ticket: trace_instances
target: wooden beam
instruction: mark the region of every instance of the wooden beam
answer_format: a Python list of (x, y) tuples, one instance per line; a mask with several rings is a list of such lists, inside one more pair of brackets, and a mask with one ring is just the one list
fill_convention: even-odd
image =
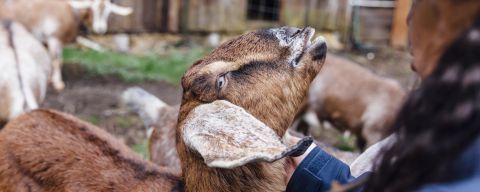
[(311, 2), (308, 0), (281, 0), (280, 3), (281, 3), (280, 14), (280, 24), (285, 25), (297, 27), (303, 27), (306, 25), (306, 21), (307, 11), (306, 9), (307, 3)]
[(390, 41), (391, 45), (395, 47), (406, 47), (408, 44), (408, 28), (406, 20), (411, 6), (411, 0), (397, 0), (394, 16), (393, 20), (391, 36)]
[(243, 32), (246, 28), (246, 20), (247, 0), (238, 0), (234, 1), (226, 0), (188, 0), (188, 4), (186, 4), (186, 10), (181, 10), (189, 12), (187, 14), (186, 23), (181, 25), (185, 26), (186, 30), (193, 32)]
[(182, 1), (178, 0), (170, 0), (169, 6), (168, 21), (168, 31), (171, 32), (179, 32), (180, 22), (181, 13)]
[(351, 2), (352, 7), (353, 6), (360, 7), (379, 8), (394, 8), (395, 6), (395, 2), (391, 1), (384, 1), (366, 0), (355, 0)]

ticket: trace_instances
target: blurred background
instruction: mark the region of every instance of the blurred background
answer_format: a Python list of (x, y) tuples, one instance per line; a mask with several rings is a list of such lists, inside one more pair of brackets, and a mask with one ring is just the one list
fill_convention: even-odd
[[(107, 34), (97, 35), (89, 28), (84, 36), (96, 44), (95, 50), (78, 43), (70, 43), (63, 47), (63, 63), (62, 72), (66, 87), (60, 92), (49, 87), (46, 98), (40, 106), (60, 110), (71, 114), (104, 128), (140, 153), (146, 155), (147, 137), (142, 121), (134, 114), (122, 109), (118, 101), (122, 92), (130, 86), (139, 86), (152, 93), (170, 105), (179, 105), (181, 98), (180, 78), (188, 67), (197, 60), (223, 42), (247, 31), (263, 28), (286, 26), (304, 27), (309, 25), (317, 30), (316, 35), (322, 35), (326, 37), (330, 54), (335, 54), (352, 61), (380, 76), (395, 79), (405, 90), (409, 90), (415, 85), (415, 78), (410, 69), (411, 58), (408, 49), (406, 17), (412, 0), (234, 0), (111, 0), (112, 3), (132, 8), (133, 12), (127, 16), (110, 15), (108, 22)], [(353, 135), (328, 128), (326, 133), (322, 133), (324, 141), (345, 150), (357, 150)]]

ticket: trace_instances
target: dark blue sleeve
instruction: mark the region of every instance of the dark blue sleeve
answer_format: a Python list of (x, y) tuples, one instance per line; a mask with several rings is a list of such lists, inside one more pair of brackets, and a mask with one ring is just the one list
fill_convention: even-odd
[(300, 191), (305, 192), (312, 192), (325, 191), (329, 190), (332, 182), (336, 181), (342, 184), (347, 183), (355, 178), (351, 175), (349, 166), (324, 151), (318, 147), (315, 147), (300, 164), (296, 169), (293, 174), (287, 186), (287, 192), (296, 192)]
[(470, 192), (478, 192), (480, 188), (480, 177), (476, 176), (474, 176), (474, 177), (454, 182), (446, 183), (433, 184), (427, 185), (423, 187), (418, 191), (420, 192), (449, 192), (453, 191)]

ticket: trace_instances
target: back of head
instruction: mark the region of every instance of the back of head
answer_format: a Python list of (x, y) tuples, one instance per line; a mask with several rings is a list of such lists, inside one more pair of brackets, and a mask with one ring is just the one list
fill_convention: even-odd
[(477, 17), (476, 21), (472, 27), (460, 34), (456, 40), (448, 47), (440, 58), (437, 66), (425, 80), (419, 89), (412, 93), (401, 110), (394, 126), (398, 139), (396, 143), (386, 149), (381, 160), (375, 170), (375, 174), (368, 184), (367, 191), (409, 191), (417, 189), (426, 184), (444, 182), (451, 180), (455, 162), (461, 153), (479, 137), (480, 131), (480, 84), (480, 17)]
[(428, 76), (435, 68), (441, 56), (449, 46), (459, 35), (470, 27), (480, 13), (480, 1), (476, 0), (415, 0), (408, 18), (409, 32), (409, 39), (411, 47), (411, 52), (414, 57), (413, 66), (416, 70), (418, 74), (424, 78)]

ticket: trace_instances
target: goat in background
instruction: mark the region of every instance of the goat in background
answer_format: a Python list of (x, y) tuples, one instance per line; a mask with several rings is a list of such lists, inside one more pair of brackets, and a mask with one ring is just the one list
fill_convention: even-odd
[(50, 73), (52, 68), (51, 64), (51, 60), (47, 51), (40, 42), (35, 39), (21, 24), (8, 20), (0, 20), (0, 65), (2, 69), (0, 73), (0, 128), (9, 120), (19, 115), (24, 112), (38, 108), (45, 97)]
[[(183, 179), (187, 191), (285, 191), (285, 161), (282, 157), (302, 154), (309, 144), (309, 140), (303, 140), (295, 146), (287, 146), (281, 142), (281, 138), (291, 124), (306, 94), (310, 83), (322, 67), (326, 53), (326, 44), (322, 38), (318, 38), (311, 42), (314, 30), (310, 28), (301, 29), (284, 27), (249, 32), (222, 45), (191, 67), (183, 76), (182, 85), (184, 92), (176, 129), (177, 152), (180, 158)], [(143, 160), (126, 146), (99, 128), (68, 115), (50, 110), (36, 110), (12, 120), (0, 133), (0, 189), (7, 191), (151, 191), (170, 191), (180, 184), (182, 179), (172, 170), (159, 167)]]
[(53, 69), (51, 77), (51, 82), (56, 90), (62, 90), (65, 86), (61, 76), (62, 52), (63, 46), (67, 43), (75, 40), (78, 35), (82, 25), (88, 23), (92, 23), (94, 32), (102, 34), (107, 31), (107, 23), (110, 13), (121, 15), (128, 15), (132, 12), (132, 8), (122, 7), (112, 3), (108, 0), (83, 0), (79, 1), (71, 0), (13, 0), (11, 1), (0, 1), (0, 18), (9, 19), (14, 20), (22, 24), (40, 41), (46, 45), (53, 63)]
[(404, 90), (397, 81), (377, 75), (356, 63), (332, 54), (328, 54), (325, 65), (312, 83), (309, 92), (307, 101), (297, 118), (304, 118), (304, 114), (310, 110), (313, 111), (320, 122), (327, 122), (332, 123), (334, 127), (344, 131), (348, 130), (356, 135), (358, 147), (364, 149), (372, 145), (386, 137), (389, 133), (388, 128), (395, 118), (399, 108), (403, 103), (404, 98), (406, 94)]

